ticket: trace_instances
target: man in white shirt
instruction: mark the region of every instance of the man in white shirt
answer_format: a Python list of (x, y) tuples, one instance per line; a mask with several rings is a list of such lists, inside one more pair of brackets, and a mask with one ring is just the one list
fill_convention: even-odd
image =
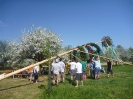
[(65, 65), (63, 61), (62, 62), (62, 58), (60, 58), (60, 62), (59, 62), (61, 70), (60, 74), (60, 78), (61, 76), (63, 83), (65, 81), (64, 76), (65, 78)]
[(56, 58), (55, 63), (52, 63), (52, 67), (53, 75), (53, 83), (54, 85), (56, 81), (57, 86), (58, 85), (60, 78), (59, 73), (61, 70), (59, 62), (58, 58), (57, 60)]
[(76, 79), (75, 77), (76, 81), (76, 86), (74, 87), (78, 87), (78, 81), (80, 80), (82, 84), (83, 87), (83, 83), (82, 72), (82, 63), (81, 65), (80, 60), (78, 60), (78, 62), (76, 64)]
[(72, 62), (68, 63), (70, 64), (70, 77), (72, 81), (75, 76), (75, 69), (76, 63), (74, 59), (73, 58)]

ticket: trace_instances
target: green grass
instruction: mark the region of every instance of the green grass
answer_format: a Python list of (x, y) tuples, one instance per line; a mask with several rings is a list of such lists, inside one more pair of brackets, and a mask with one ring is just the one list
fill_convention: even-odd
[[(58, 86), (52, 86), (52, 90), (51, 93), (48, 93), (47, 78), (46, 76), (40, 77), (41, 82), (38, 83), (40, 84), (34, 84), (26, 79), (5, 79), (0, 81), (0, 99), (98, 99), (133, 99), (133, 66), (123, 65), (119, 65), (121, 66), (114, 66), (113, 69), (114, 73), (114, 77), (105, 77), (105, 73), (100, 76), (102, 77), (98, 80), (90, 79), (86, 79), (88, 80), (84, 81), (84, 86), (81, 86), (81, 83), (79, 83), (79, 87), (77, 89), (75, 86), (75, 82), (70, 83), (69, 81), (69, 77), (66, 77), (66, 79), (65, 83), (60, 83), (60, 85)], [(105, 69), (106, 71), (106, 66)]]
[(6, 79), (0, 81), (0, 99), (39, 99), (38, 96), (39, 98), (39, 94), (45, 89), (41, 89), (40, 86), (47, 86), (47, 77), (45, 76), (41, 77), (40, 76), (40, 80), (39, 84), (34, 84), (34, 83), (29, 81), (26, 79), (19, 78), (15, 79), (10, 78)]

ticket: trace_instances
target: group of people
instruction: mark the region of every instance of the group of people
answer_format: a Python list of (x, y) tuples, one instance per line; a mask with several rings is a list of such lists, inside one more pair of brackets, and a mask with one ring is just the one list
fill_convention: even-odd
[[(70, 66), (69, 70), (70, 68), (70, 79), (73, 80), (75, 79), (76, 81), (76, 87), (78, 87), (78, 81), (81, 81), (83, 87), (83, 80), (86, 80), (86, 61), (85, 63), (84, 58), (82, 61), (78, 60), (77, 61), (73, 59), (72, 60), (67, 62), (67, 64), (71, 65)], [(59, 61), (59, 59), (56, 59), (54, 63), (52, 63), (53, 78), (53, 84), (57, 84), (58, 85), (60, 81), (64, 82), (65, 80), (64, 76), (65, 78), (65, 72), (64, 74), (65, 70), (65, 64), (62, 60), (61, 57)]]
[[(76, 80), (76, 87), (78, 87), (78, 82), (81, 81), (81, 85), (83, 86), (83, 81), (86, 80), (87, 76), (86, 74), (88, 65), (86, 61), (83, 58), (82, 60), (76, 59), (78, 60), (72, 59), (67, 62), (68, 65), (70, 65), (69, 71), (70, 75), (70, 79), (71, 81)], [(52, 64), (52, 68), (51, 70), (53, 74), (53, 81), (52, 79), (53, 84), (59, 85), (59, 82), (65, 82), (65, 75), (66, 63), (63, 62), (62, 58), (57, 58), (59, 59), (55, 59)], [(100, 58), (98, 56), (95, 61), (94, 58), (92, 58), (89, 66), (90, 70), (90, 77), (95, 79), (99, 79), (100, 78), (101, 68)], [(35, 83), (39, 83), (38, 82), (39, 66), (35, 66), (28, 69), (29, 76), (29, 80), (32, 81), (32, 79)], [(113, 76), (112, 65), (111, 60), (107, 59), (107, 75), (109, 78), (109, 74), (110, 72)], [(34, 76), (34, 81), (33, 79)]]
[[(83, 81), (85, 81), (87, 76), (86, 77), (87, 72), (86, 74), (87, 70), (87, 65), (88, 65), (86, 61), (84, 59), (80, 60), (76, 59), (78, 60), (71, 59), (73, 60), (70, 60), (65, 64), (62, 60), (62, 58), (58, 58), (60, 59), (55, 59), (55, 60), (52, 64), (52, 69), (51, 69), (53, 73), (53, 81), (52, 79), (53, 84), (59, 85), (59, 82), (62, 82), (60, 81), (64, 82), (65, 80), (65, 70), (66, 66), (64, 65), (68, 64), (66, 65), (70, 65), (69, 69), (70, 77), (71, 82), (72, 80), (76, 80), (76, 86), (74, 87), (78, 87), (78, 82), (81, 81), (81, 85), (83, 86)], [(98, 79), (100, 78), (101, 68), (100, 57), (98, 56), (95, 61), (93, 57), (89, 66), (90, 70), (90, 77), (95, 78), (93, 79)], [(113, 76), (112, 65), (112, 64), (110, 60), (108, 58), (107, 61), (107, 74), (108, 78), (109, 76), (110, 71)]]
[[(94, 62), (94, 58), (92, 58), (90, 65), (90, 77), (95, 79), (99, 79), (100, 78), (100, 74), (102, 69), (99, 56), (98, 56)], [(109, 73), (111, 73), (114, 78), (112, 67), (112, 64), (110, 60), (111, 59), (107, 59), (107, 75), (109, 78)], [(104, 70), (103, 69), (103, 71), (104, 71)]]
[(91, 60), (90, 67), (90, 77), (95, 79), (99, 79), (100, 78), (101, 68), (100, 58), (98, 56), (94, 62), (94, 56)]
[(51, 69), (53, 73), (53, 84), (55, 84), (56, 82), (57, 86), (61, 80), (62, 77), (62, 82), (66, 81), (65, 80), (65, 64), (62, 60), (62, 58), (59, 59), (55, 59), (57, 60), (53, 61), (52, 65), (52, 69)]

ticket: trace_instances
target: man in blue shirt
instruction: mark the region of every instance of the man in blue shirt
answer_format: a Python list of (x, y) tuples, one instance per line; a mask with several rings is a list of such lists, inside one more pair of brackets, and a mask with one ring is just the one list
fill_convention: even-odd
[(94, 58), (92, 58), (90, 65), (90, 76), (91, 78), (95, 78), (95, 73), (94, 68), (95, 70), (95, 65)]

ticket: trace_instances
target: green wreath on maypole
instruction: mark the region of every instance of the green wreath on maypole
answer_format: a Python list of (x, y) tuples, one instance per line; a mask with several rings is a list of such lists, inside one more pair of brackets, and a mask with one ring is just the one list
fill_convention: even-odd
[(89, 43), (85, 46), (89, 45), (91, 48), (95, 47), (93, 48), (97, 48), (95, 49), (97, 50), (91, 49), (94, 51), (91, 53), (96, 54), (100, 54), (101, 49), (100, 48), (96, 43)]
[[(88, 51), (88, 53), (92, 53), (88, 55), (90, 56), (90, 61), (91, 62), (93, 57), (95, 56), (93, 55), (92, 54), (98, 54), (99, 55), (101, 51), (100, 47), (95, 43), (88, 43), (85, 47)], [(95, 51), (93, 48), (93, 47), (96, 49)]]
[[(81, 52), (79, 52), (76, 50), (73, 51), (73, 55), (75, 55), (72, 58), (71, 53), (70, 55), (72, 59), (77, 60), (77, 58), (79, 58), (79, 59), (85, 59), (85, 60), (88, 60), (88, 55), (86, 53), (85, 49), (84, 49), (84, 46), (85, 46), (86, 49), (88, 50), (88, 53), (92, 53), (92, 54), (100, 54), (101, 51), (100, 47), (96, 44), (95, 43), (89, 43), (85, 45), (82, 45), (82, 46), (77, 46), (78, 49), (79, 49), (79, 51), (81, 51)], [(93, 56), (93, 55), (90, 54), (89, 55), (90, 58), (89, 58), (91, 60)], [(93, 46), (96, 50), (93, 49)], [(76, 58), (76, 57), (78, 57)], [(74, 57), (75, 56), (75, 57)]]
[(86, 52), (83, 46), (79, 46), (77, 47), (81, 52), (80, 51), (77, 55), (78, 58), (82, 59), (87, 60), (87, 54), (84, 52)]

